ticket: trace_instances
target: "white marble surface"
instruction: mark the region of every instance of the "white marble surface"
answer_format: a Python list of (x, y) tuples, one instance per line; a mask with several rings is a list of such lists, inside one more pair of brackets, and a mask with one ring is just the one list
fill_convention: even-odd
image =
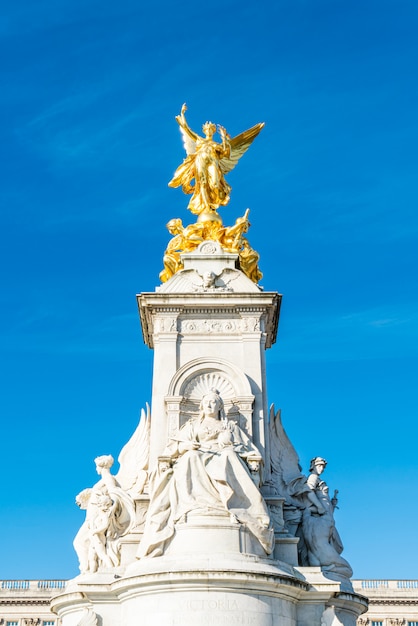
[[(105, 477), (135, 503), (134, 522), (117, 538), (121, 556), (115, 565), (99, 555), (89, 558), (93, 512), (88, 512), (79, 547), (87, 549), (84, 572), (68, 584), (66, 591), (51, 601), (64, 626), (79, 626), (96, 622), (102, 626), (229, 626), (233, 624), (245, 626), (354, 626), (357, 617), (365, 608), (364, 602), (354, 594), (346, 574), (326, 571), (322, 560), (307, 567), (298, 566), (298, 529), (303, 531), (304, 515), (315, 527), (315, 519), (324, 519), (331, 502), (317, 466), (308, 479), (300, 471), (297, 456), (276, 414), (267, 412), (265, 352), (276, 340), (281, 298), (276, 292), (264, 292), (235, 267), (236, 256), (224, 254), (219, 246), (207, 242), (192, 254), (184, 255), (184, 268), (153, 293), (144, 293), (137, 297), (145, 342), (155, 351), (151, 411), (147, 411), (119, 458), (121, 466), (117, 477)], [(307, 529), (305, 542), (315, 557), (315, 552)]]

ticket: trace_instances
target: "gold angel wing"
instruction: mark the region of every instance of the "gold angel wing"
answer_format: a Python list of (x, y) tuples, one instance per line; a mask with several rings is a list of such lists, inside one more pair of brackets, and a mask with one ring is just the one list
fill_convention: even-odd
[(255, 138), (261, 131), (265, 124), (263, 123), (259, 123), (230, 140), (231, 149), (229, 158), (222, 158), (220, 162), (220, 167), (223, 173), (226, 174), (234, 168), (243, 154), (247, 151), (249, 147)]
[[(188, 132), (186, 132), (182, 126), (180, 126), (180, 130), (182, 137), (183, 143), (187, 156), (188, 156), (195, 153), (196, 151), (196, 141), (192, 138)], [(197, 139), (197, 134), (196, 137)]]

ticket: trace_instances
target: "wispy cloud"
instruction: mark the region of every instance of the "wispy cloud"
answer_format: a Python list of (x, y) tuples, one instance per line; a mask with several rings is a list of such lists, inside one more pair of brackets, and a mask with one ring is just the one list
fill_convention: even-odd
[[(121, 144), (130, 126), (135, 126), (141, 113), (138, 109), (116, 114), (104, 112), (101, 102), (117, 86), (112, 82), (105, 82), (86, 88), (82, 88), (76, 93), (50, 105), (17, 131), (20, 140), (47, 159), (51, 168), (68, 167), (69, 163), (74, 168), (102, 168), (107, 160), (115, 161), (128, 146)], [(121, 161), (131, 160), (132, 152), (127, 149)]]

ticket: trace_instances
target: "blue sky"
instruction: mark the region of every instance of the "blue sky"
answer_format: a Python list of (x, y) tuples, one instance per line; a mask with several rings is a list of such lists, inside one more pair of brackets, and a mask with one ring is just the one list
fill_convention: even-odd
[(267, 356), (269, 401), (282, 409), (284, 423), (307, 472), (310, 458), (317, 454), (329, 459), (325, 479), (341, 493), (337, 524), (356, 578), (418, 578), (417, 420), (418, 310), (417, 276), (418, 52), (418, 5), (415, 0), (283, 0), (244, 3), (233, 0), (198, 3), (74, 0), (40, 0), (5, 5), (0, 23), (1, 85), (0, 107), (2, 286), (0, 293), (2, 451), (4, 480), (0, 518), (0, 578), (70, 578), (78, 573), (72, 540), (84, 518), (73, 502), (76, 494), (96, 481), (93, 459), (99, 454), (117, 454), (135, 429), (141, 407), (150, 400), (152, 352), (143, 344), (134, 294), (155, 289), (168, 237), (164, 224), (174, 216), (192, 222), (183, 193), (166, 186), (184, 155), (175, 116), (187, 101), (189, 122), (197, 131), (206, 119), (223, 124), (232, 136), (262, 120), (267, 125), (228, 179), (233, 188), (230, 204), (221, 212), (227, 225), (251, 207), (250, 242), (260, 254), (264, 288), (284, 293), (278, 340)]

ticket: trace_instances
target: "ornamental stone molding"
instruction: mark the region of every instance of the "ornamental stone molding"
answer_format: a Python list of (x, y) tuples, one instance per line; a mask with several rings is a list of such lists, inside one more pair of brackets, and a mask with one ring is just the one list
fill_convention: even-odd
[(269, 292), (263, 292), (256, 294), (247, 293), (241, 294), (225, 292), (217, 293), (189, 293), (186, 301), (183, 294), (143, 293), (137, 297), (144, 340), (150, 348), (154, 348), (156, 340), (165, 336), (176, 336), (180, 333), (194, 335), (201, 333), (239, 335), (245, 336), (252, 333), (262, 333), (264, 348), (270, 348), (276, 341), (281, 299), (280, 294)]
[(235, 318), (217, 320), (205, 317), (201, 318), (197, 317), (194, 320), (189, 318), (185, 319), (180, 318), (178, 325), (178, 332), (185, 334), (223, 334), (227, 335), (260, 332), (264, 324), (264, 320), (260, 319), (260, 315), (257, 317)]
[(201, 398), (213, 388), (218, 390), (224, 401), (224, 409), (226, 418), (234, 420), (251, 438), (253, 432), (252, 411), (254, 399), (248, 379), (241, 369), (225, 360), (217, 359), (199, 358), (189, 362), (177, 371), (171, 381), (168, 390), (168, 394), (165, 399), (167, 413), (169, 420), (169, 436), (173, 435), (187, 420), (198, 415)]
[(223, 255), (223, 251), (221, 247), (217, 242), (213, 241), (204, 241), (198, 248), (198, 252), (203, 255), (212, 255), (219, 254)]
[(402, 599), (385, 599), (369, 598), (369, 605), (373, 605), (396, 606), (418, 606), (418, 600)]

